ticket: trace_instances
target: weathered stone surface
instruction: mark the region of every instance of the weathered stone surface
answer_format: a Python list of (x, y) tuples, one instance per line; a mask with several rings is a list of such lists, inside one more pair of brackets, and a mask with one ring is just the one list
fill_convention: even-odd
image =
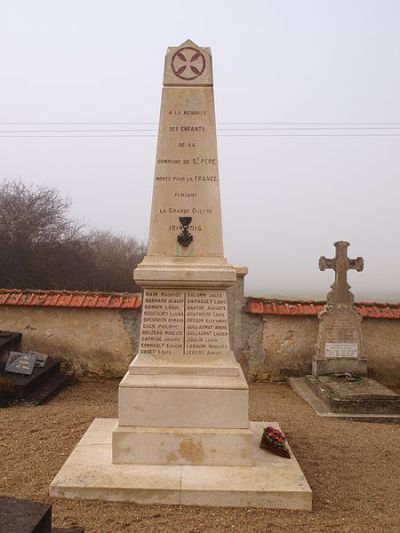
[(175, 464), (227, 466), (253, 465), (252, 448), (253, 432), (249, 429), (194, 428), (152, 427), (124, 427), (120, 425), (113, 433), (113, 440), (112, 449), (113, 455), (112, 462), (116, 464), (136, 464), (171, 465)]
[(354, 296), (349, 289), (351, 288), (347, 281), (347, 271), (350, 269), (355, 269), (358, 271), (362, 271), (364, 267), (364, 262), (363, 258), (359, 257), (356, 259), (349, 259), (347, 256), (347, 250), (351, 243), (344, 241), (338, 241), (334, 243), (336, 250), (335, 258), (329, 259), (323, 256), (319, 258), (319, 266), (320, 270), (333, 269), (335, 272), (335, 280), (331, 287), (332, 290), (327, 294), (327, 305), (342, 304), (352, 305), (354, 302)]
[(320, 258), (319, 266), (322, 271), (328, 268), (335, 270), (335, 280), (327, 297), (327, 303), (319, 315), (320, 323), (317, 344), (316, 355), (313, 360), (312, 371), (314, 376), (324, 375), (343, 372), (350, 372), (360, 375), (367, 375), (367, 364), (362, 352), (361, 323), (361, 317), (354, 305), (354, 297), (350, 290), (350, 286), (347, 282), (347, 273), (349, 269), (363, 270), (364, 262), (361, 257), (352, 260), (347, 257), (347, 249), (350, 243), (343, 241), (334, 242), (336, 249), (336, 255), (334, 259)]
[(317, 344), (317, 351), (316, 356), (313, 361), (313, 375), (320, 375), (344, 372), (350, 372), (361, 375), (366, 375), (367, 371), (367, 365), (366, 358), (362, 356), (361, 317), (357, 310), (351, 305), (339, 304), (329, 306), (325, 306), (324, 310), (319, 314), (320, 323)]
[(138, 349), (140, 320), (141, 314), (137, 310), (89, 309), (77, 309), (49, 307), (0, 306), (0, 319), (3, 328), (17, 328), (23, 333), (21, 349), (26, 351), (31, 350), (50, 354), (61, 360), (65, 369), (81, 377), (120, 378), (126, 373), (126, 369)]
[(351, 410), (341, 412), (333, 411), (329, 405), (322, 397), (323, 392), (326, 387), (321, 385), (319, 392), (313, 389), (319, 385), (314, 383), (314, 385), (310, 384), (308, 380), (313, 380), (318, 383), (318, 379), (311, 376), (305, 377), (291, 377), (288, 381), (293, 390), (314, 409), (317, 414), (324, 418), (333, 418), (342, 419), (365, 422), (382, 423), (400, 423), (400, 412), (392, 414), (388, 414), (377, 412), (370, 412), (366, 410), (360, 410), (360, 412), (355, 412)]
[(390, 414), (400, 414), (400, 395), (374, 380), (364, 377), (361, 378), (356, 381), (348, 381), (345, 376), (330, 376), (329, 375), (316, 377), (312, 376), (306, 376), (305, 380), (308, 385), (314, 392), (327, 406), (334, 413), (349, 413)]

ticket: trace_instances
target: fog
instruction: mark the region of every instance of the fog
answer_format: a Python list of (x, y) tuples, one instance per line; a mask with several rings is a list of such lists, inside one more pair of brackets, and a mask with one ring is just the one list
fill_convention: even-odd
[(236, 1), (163, 1), (35, 0), (0, 1), (0, 177), (53, 186), (73, 200), (72, 215), (87, 225), (147, 240), (165, 50), (190, 38), (200, 46), (211, 46), (213, 57), (225, 254), (231, 263), (249, 266), (245, 293), (267, 297), (323, 299), (333, 279), (333, 271), (319, 272), (318, 256), (333, 257), (335, 240), (349, 240), (349, 256), (365, 258), (365, 271), (348, 273), (357, 300), (400, 301), (399, 188), (400, 160), (400, 3), (394, 0)]

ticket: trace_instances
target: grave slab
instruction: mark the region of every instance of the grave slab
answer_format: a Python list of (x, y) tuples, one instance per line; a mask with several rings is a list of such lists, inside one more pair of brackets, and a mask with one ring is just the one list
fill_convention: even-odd
[(254, 434), (252, 443), (253, 466), (213, 466), (112, 464), (112, 456), (111, 433), (117, 425), (117, 419), (95, 419), (50, 486), (50, 496), (74, 499), (98, 499), (108, 501), (127, 501), (146, 504), (202, 505), (228, 507), (249, 507), (312, 510), (312, 492), (304, 476), (292, 451), (290, 459), (279, 457), (259, 448), (263, 428), (269, 424), (279, 429), (278, 423), (250, 422), (250, 428)]
[[(310, 387), (310, 381), (316, 379), (310, 376), (299, 378), (289, 378), (289, 383), (292, 389), (312, 407), (320, 417), (350, 419), (356, 421), (383, 423), (400, 423), (400, 396), (377, 382), (367, 378), (363, 378), (364, 383), (360, 384), (364, 392), (360, 395), (360, 388), (354, 387), (355, 383), (340, 384), (340, 388), (336, 389), (336, 393), (329, 389), (323, 381), (314, 383)], [(364, 400), (366, 390), (373, 390), (376, 392), (379, 388), (380, 395), (373, 394)], [(333, 404), (336, 410), (332, 410), (330, 403), (325, 397), (333, 394), (334, 399)], [(342, 391), (343, 397), (337, 395), (338, 390)]]

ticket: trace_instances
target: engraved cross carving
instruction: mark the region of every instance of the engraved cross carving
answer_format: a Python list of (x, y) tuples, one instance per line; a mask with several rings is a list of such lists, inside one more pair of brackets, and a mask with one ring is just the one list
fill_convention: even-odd
[(358, 271), (362, 271), (364, 267), (364, 261), (362, 257), (359, 257), (355, 259), (349, 259), (347, 255), (347, 249), (351, 243), (344, 241), (339, 241), (334, 243), (336, 250), (335, 258), (331, 259), (324, 257), (320, 257), (319, 262), (319, 266), (320, 270), (333, 269), (335, 272), (335, 278), (334, 282), (331, 286), (332, 290), (327, 294), (327, 304), (354, 304), (354, 296), (350, 291), (350, 286), (347, 281), (347, 271), (350, 269), (354, 269)]

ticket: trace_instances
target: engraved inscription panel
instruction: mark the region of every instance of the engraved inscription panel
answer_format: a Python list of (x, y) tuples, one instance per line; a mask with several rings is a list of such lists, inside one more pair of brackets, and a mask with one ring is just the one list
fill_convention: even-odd
[(159, 357), (166, 356), (218, 356), (229, 350), (229, 333), (226, 290), (184, 290), (162, 289), (145, 289), (144, 296), (140, 344), (140, 354)]
[(169, 355), (182, 354), (184, 347), (184, 294), (182, 291), (162, 289), (160, 290), (146, 289), (144, 292), (140, 344), (140, 353), (148, 355)]
[(222, 290), (193, 290), (186, 292), (185, 321), (185, 353), (188, 355), (218, 355), (229, 350), (229, 335), (226, 291)]
[(341, 358), (345, 357), (352, 358), (357, 358), (358, 354), (358, 348), (357, 343), (325, 343), (325, 358)]
[[(215, 119), (213, 93), (212, 88), (195, 88), (181, 87), (178, 89), (164, 88), (159, 129), (152, 210), (148, 254), (153, 255), (182, 256), (223, 256), (222, 235)], [(176, 239), (183, 229), (180, 217), (191, 217), (188, 229), (194, 238), (188, 247), (181, 247)]]
[(326, 342), (331, 343), (340, 343), (357, 342), (358, 338), (357, 332), (357, 328), (353, 321), (345, 317), (336, 317), (331, 322), (326, 324)]

